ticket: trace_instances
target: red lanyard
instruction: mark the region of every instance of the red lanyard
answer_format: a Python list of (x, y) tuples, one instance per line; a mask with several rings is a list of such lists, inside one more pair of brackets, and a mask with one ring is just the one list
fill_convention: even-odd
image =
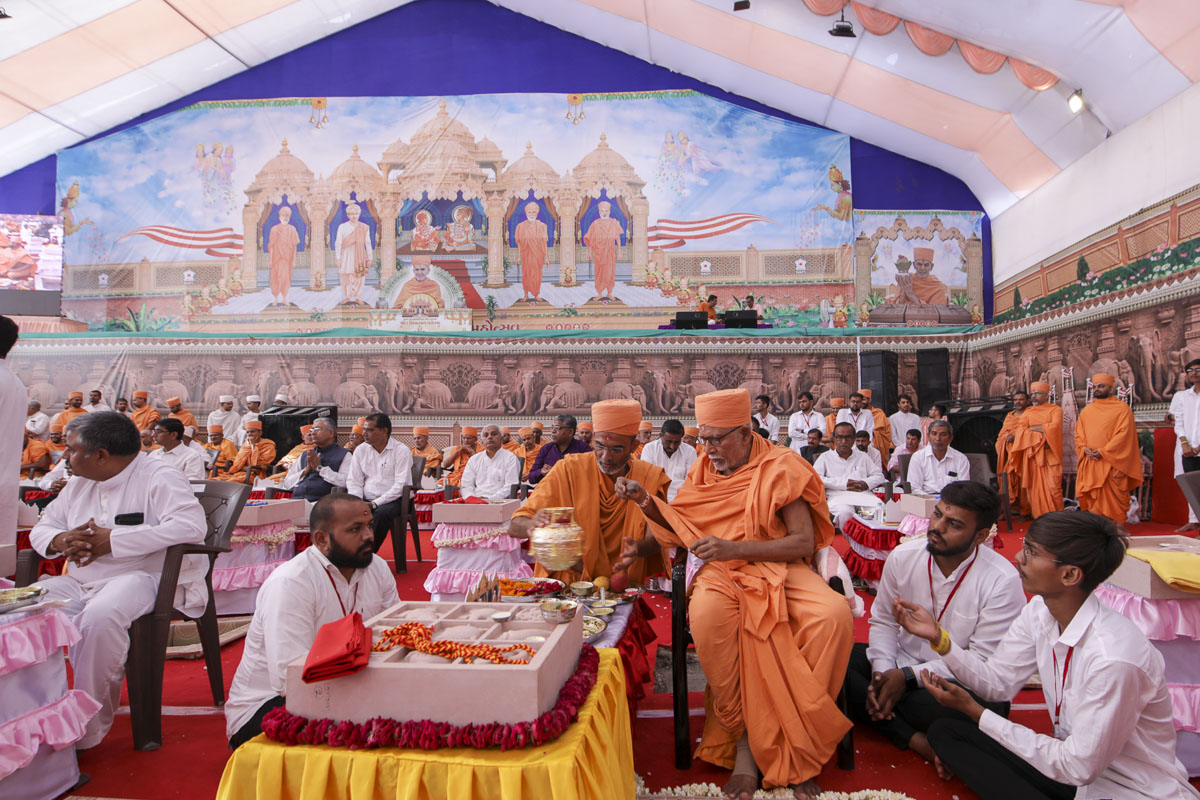
[[(347, 612), (343, 601), (331, 573), (326, 568), (325, 572), (332, 586), (340, 606), (343, 613), (343, 617), (347, 616), (349, 612)], [(358, 588), (356, 584), (353, 591), (351, 608), (352, 610), (356, 607), (357, 593)]]
[[(1057, 728), (1064, 696), (1065, 694), (1065, 685), (1073, 653), (1074, 646), (1068, 648), (1064, 663), (1063, 671), (1055, 706), (1053, 724)], [(1056, 679), (1058, 670), (1057, 661), (1057, 654), (1052, 650), (1054, 669)]]
[[(959, 589), (978, 557), (977, 552), (963, 571), (953, 587), (940, 613), (937, 613), (937, 622), (940, 623), (953, 598)], [(928, 569), (929, 589), (931, 597), (931, 603), (936, 612), (937, 603), (934, 593), (932, 573), (933, 557), (931, 554), (927, 563)]]

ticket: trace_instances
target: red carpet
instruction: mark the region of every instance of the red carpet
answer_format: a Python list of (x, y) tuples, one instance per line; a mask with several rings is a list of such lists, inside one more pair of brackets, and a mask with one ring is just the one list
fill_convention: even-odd
[[(164, 745), (158, 752), (144, 753), (133, 750), (128, 713), (118, 715), (113, 731), (99, 747), (80, 754), (80, 768), (93, 779), (78, 794), (139, 800), (214, 797), (228, 754), (221, 711), (212, 707), (203, 660), (173, 660), (166, 663), (164, 703), (169, 713), (163, 720)], [(855, 729), (856, 770), (844, 772), (831, 763), (817, 780), (826, 790), (892, 789), (922, 800), (964, 800), (972, 795), (960, 781), (939, 781), (931, 766), (910, 752), (897, 750), (871, 729), (861, 726)], [(643, 700), (634, 728), (635, 766), (653, 790), (684, 783), (710, 781), (721, 785), (726, 772), (697, 760), (689, 772), (675, 771), (670, 694), (651, 694)], [(401, 599), (426, 599), (422, 586), (436, 556), (427, 532), (422, 537), (423, 562), (417, 563), (409, 540), (409, 573), (396, 577)], [(657, 617), (652, 622), (660, 644), (669, 644), (670, 606), (665, 597), (656, 595), (650, 598)], [(1042, 732), (1049, 732), (1049, 718), (1044, 709), (1014, 711), (1013, 718)], [(227, 646), (223, 652), (224, 681), (227, 688), (240, 661), (242, 641)], [(1000, 552), (1011, 559), (1017, 553), (1025, 525), (1012, 534), (1002, 533)], [(1174, 526), (1148, 523), (1136, 526), (1135, 535), (1171, 533)], [(1024, 691), (1015, 701), (1017, 705), (1042, 705), (1040, 692)], [(866, 641), (866, 618), (856, 620), (856, 641)], [(703, 709), (703, 695), (694, 692), (689, 699), (693, 708)], [(700, 736), (702, 717), (691, 717), (693, 738)], [(390, 540), (380, 555), (391, 559)]]

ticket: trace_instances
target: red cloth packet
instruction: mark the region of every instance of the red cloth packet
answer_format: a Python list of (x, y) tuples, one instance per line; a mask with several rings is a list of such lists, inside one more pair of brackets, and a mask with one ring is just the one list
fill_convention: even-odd
[(364, 668), (368, 663), (371, 644), (371, 633), (364, 625), (360, 614), (356, 612), (324, 625), (318, 631), (305, 663), (301, 679), (307, 684), (354, 673)]

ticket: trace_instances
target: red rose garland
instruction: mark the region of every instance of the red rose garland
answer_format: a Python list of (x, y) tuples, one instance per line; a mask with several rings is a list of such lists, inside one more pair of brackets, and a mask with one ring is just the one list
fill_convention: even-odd
[(262, 729), (268, 738), (286, 745), (308, 744), (346, 747), (352, 750), (383, 747), (392, 747), (429, 750), (453, 747), (469, 747), (479, 749), (497, 748), (505, 750), (544, 745), (562, 735), (576, 719), (597, 681), (600, 654), (590, 645), (584, 643), (576, 670), (563, 686), (554, 707), (534, 720), (517, 723), (480, 723), (458, 726), (450, 723), (425, 720), (404, 722), (380, 717), (361, 724), (327, 719), (312, 720), (292, 714), (281, 706), (264, 715)]

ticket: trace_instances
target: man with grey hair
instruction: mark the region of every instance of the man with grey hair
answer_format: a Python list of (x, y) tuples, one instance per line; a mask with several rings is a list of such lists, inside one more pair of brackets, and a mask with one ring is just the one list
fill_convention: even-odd
[(502, 447), (502, 435), (499, 427), (495, 425), (488, 425), (483, 428), (481, 437), (484, 449), (470, 457), (464, 470), (460, 487), (464, 497), (474, 496), (490, 500), (503, 500), (508, 498), (511, 486), (520, 482), (521, 462), (512, 452)]
[[(98, 745), (110, 728), (119, 699), (129, 643), (129, 625), (154, 607), (166, 549), (172, 545), (203, 543), (207, 529), (204, 513), (186, 476), (176, 467), (142, 454), (139, 433), (133, 422), (117, 412), (97, 412), (76, 417), (66, 428), (67, 453), (73, 476), (30, 533), (31, 547), (46, 558), (64, 557), (71, 562), (69, 574), (40, 580), (51, 598), (66, 601), (63, 610), (80, 630), (81, 638), (69, 651), (76, 686), (102, 704), (77, 747), (83, 749)], [(186, 556), (179, 577), (174, 606), (190, 616), (199, 616), (207, 601), (205, 556)]]
[(939, 419), (930, 423), (928, 431), (928, 444), (911, 457), (908, 473), (908, 481), (914, 494), (939, 494), (948, 483), (970, 479), (970, 465), (965, 455), (950, 446), (953, 436), (953, 428), (947, 420)]
[(25, 427), (32, 439), (44, 441), (49, 438), (50, 417), (41, 411), (40, 401), (30, 400), (27, 405), (27, 416)]
[(310, 432), (314, 445), (292, 463), (282, 482), (283, 488), (293, 490), (292, 499), (302, 499), (313, 502), (330, 493), (334, 487), (346, 487), (351, 461), (350, 452), (336, 443), (336, 427), (327, 417), (319, 417), (313, 421)]

